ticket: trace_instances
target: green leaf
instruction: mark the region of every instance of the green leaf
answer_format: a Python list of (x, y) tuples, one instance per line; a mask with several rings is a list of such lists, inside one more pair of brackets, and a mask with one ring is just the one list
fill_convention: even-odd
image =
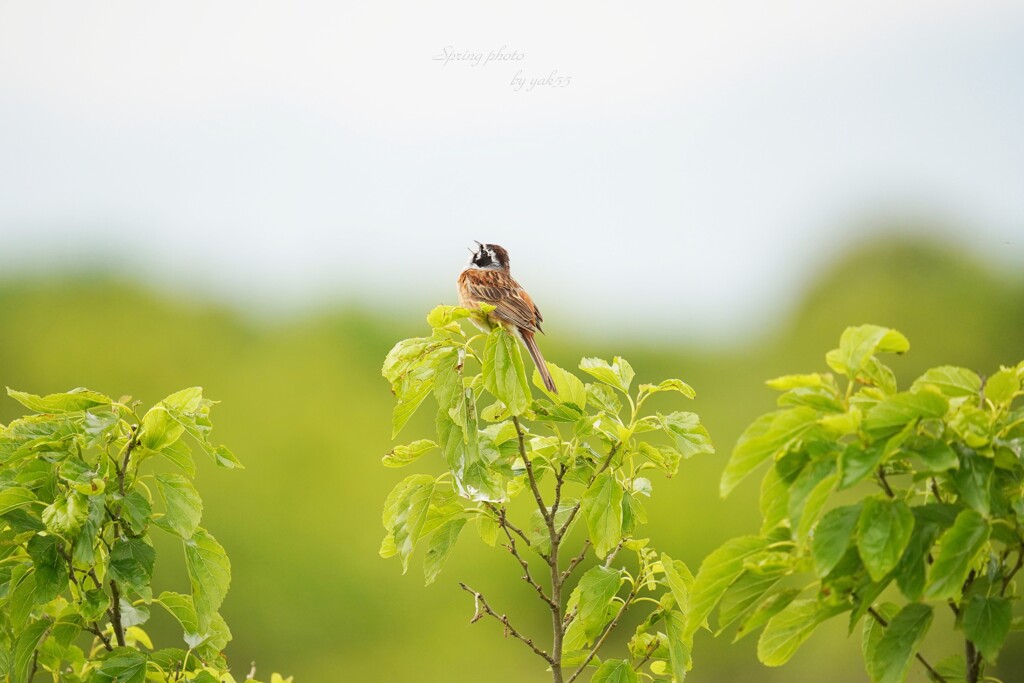
[(48, 530), (56, 534), (67, 537), (73, 537), (82, 526), (89, 514), (89, 504), (86, 496), (75, 491), (68, 493), (67, 497), (60, 496), (42, 511), (42, 519)]
[(143, 418), (139, 440), (142, 445), (154, 451), (159, 451), (173, 444), (180, 439), (185, 430), (185, 426), (172, 417), (167, 407), (161, 404), (157, 404), (147, 412)]
[(873, 472), (882, 461), (885, 455), (885, 450), (881, 444), (875, 443), (866, 448), (857, 443), (849, 443), (840, 456), (839, 461), (841, 476), (839, 490), (846, 489), (860, 482)]
[(745, 570), (744, 564), (753, 556), (763, 552), (768, 543), (765, 539), (754, 536), (736, 537), (728, 541), (705, 558), (694, 580), (689, 599), (689, 611), (687, 615), (686, 635), (689, 637), (705, 624), (707, 618), (729, 587)]
[(78, 388), (62, 393), (51, 394), (43, 397), (36, 395), (13, 390), (8, 387), (7, 394), (27, 408), (39, 413), (64, 413), (80, 411), (102, 406), (109, 406), (112, 402), (110, 398), (99, 393), (83, 388)]
[(32, 560), (35, 571), (35, 589), (33, 599), (38, 604), (48, 603), (62, 593), (68, 588), (69, 577), (67, 564), (61, 556), (58, 550), (61, 541), (53, 536), (46, 536), (36, 535), (31, 538), (25, 547)]
[(675, 391), (690, 399), (694, 399), (696, 395), (695, 390), (689, 385), (678, 379), (668, 379), (661, 382), (657, 385), (646, 384), (642, 384), (637, 388), (641, 397), (645, 394), (651, 394), (669, 391)]
[(817, 412), (809, 407), (803, 406), (762, 415), (749, 426), (740, 437), (722, 476), (720, 487), (720, 493), (723, 497), (728, 495), (738, 483), (760, 465), (785, 449), (808, 429), (814, 425), (817, 419)]
[(926, 634), (933, 618), (933, 612), (930, 606), (920, 603), (909, 603), (892, 619), (874, 649), (874, 659), (867, 661), (869, 674), (875, 683), (900, 683), (906, 679), (915, 654)]
[(806, 539), (835, 486), (839, 476), (834, 473), (835, 463), (830, 460), (814, 462), (804, 469), (790, 488), (790, 499), (788, 505), (788, 514), (797, 539), (802, 544)]
[(761, 602), (739, 626), (732, 642), (736, 642), (768, 622), (772, 618), (788, 606), (801, 592), (799, 588), (789, 588), (770, 595)]
[(425, 585), (431, 585), (443, 568), (452, 549), (463, 527), (467, 521), (465, 517), (459, 517), (444, 523), (430, 538), (424, 560), (424, 569)]
[(587, 400), (587, 394), (585, 385), (578, 377), (552, 363), (548, 362), (546, 364), (556, 388), (556, 393), (549, 392), (544, 385), (538, 370), (534, 369), (532, 377), (533, 384), (537, 387), (553, 401), (560, 404), (570, 404), (574, 405), (582, 410), (586, 408)]
[(780, 666), (788, 661), (810, 636), (824, 618), (817, 602), (813, 600), (795, 600), (769, 620), (759, 639), (757, 651), (759, 660), (767, 666)]
[(897, 431), (909, 423), (918, 419), (939, 418), (944, 416), (949, 406), (948, 400), (942, 395), (926, 388), (916, 392), (905, 392), (899, 393), (874, 405), (867, 413), (864, 423), (865, 430), (877, 433), (887, 433)]
[(688, 458), (700, 454), (711, 454), (715, 452), (707, 430), (700, 424), (698, 414), (690, 412), (674, 412), (667, 415), (658, 413), (657, 417), (666, 433), (674, 438), (676, 446), (684, 458)]
[(848, 327), (841, 336), (839, 348), (829, 352), (825, 357), (829, 365), (835, 371), (852, 378), (856, 377), (867, 364), (868, 360), (878, 353), (905, 353), (909, 348), (909, 342), (902, 334), (894, 330), (874, 325), (863, 325), (856, 327)]
[(146, 674), (148, 658), (144, 653), (136, 649), (127, 647), (119, 647), (109, 654), (91, 680), (96, 681), (109, 681), (113, 683), (144, 683), (146, 679)]
[(415, 412), (431, 392), (431, 382), (425, 380), (417, 383), (409, 390), (399, 395), (393, 410), (392, 427), (392, 438), (396, 437)]
[(902, 554), (910, 540), (914, 525), (914, 517), (909, 507), (902, 501), (875, 497), (864, 500), (858, 523), (857, 536), (857, 547), (860, 556), (873, 581), (881, 581), (898, 563)]
[(669, 587), (678, 609), (685, 613), (688, 611), (689, 595), (694, 581), (694, 577), (685, 563), (680, 560), (672, 560), (667, 554), (661, 554), (661, 560), (666, 582)]
[(639, 683), (639, 678), (628, 661), (623, 660), (607, 659), (598, 668), (591, 680), (591, 683)]
[(14, 645), (12, 660), (12, 665), (10, 670), (12, 683), (29, 683), (29, 676), (33, 655), (47, 637), (50, 622), (46, 620), (41, 620), (32, 623), (19, 634)]
[(680, 611), (672, 610), (666, 616), (666, 627), (668, 643), (670, 667), (675, 683), (682, 683), (687, 673), (692, 667), (692, 637), (688, 638), (685, 634), (685, 617)]
[(621, 582), (621, 577), (618, 571), (599, 565), (592, 568), (585, 573), (578, 584), (579, 596), (577, 617), (585, 631), (589, 634), (594, 634), (602, 628), (607, 622), (608, 608), (619, 589)]
[(990, 511), (990, 486), (993, 474), (994, 465), (992, 460), (979, 455), (969, 449), (964, 449), (959, 462), (959, 467), (951, 476), (959, 495), (963, 502), (982, 515), (988, 515)]
[(994, 596), (990, 597), (977, 594), (972, 596), (963, 613), (963, 624), (964, 632), (968, 639), (974, 643), (987, 661), (994, 664), (1009, 632), (1012, 619), (1012, 607), (1010, 601), (1003, 597)]
[(913, 382), (910, 391), (915, 392), (927, 386), (933, 387), (946, 396), (952, 398), (978, 395), (981, 388), (981, 379), (976, 373), (968, 369), (952, 366), (942, 366), (930, 369)]
[(985, 397), (998, 405), (1008, 405), (1020, 391), (1021, 385), (1016, 369), (1004, 367), (986, 380), (985, 385)]
[(916, 448), (911, 452), (921, 459), (929, 472), (941, 472), (958, 467), (959, 461), (956, 452), (947, 444), (942, 441), (935, 440), (929, 442), (922, 447)]
[(147, 590), (151, 580), (155, 561), (155, 549), (141, 538), (128, 538), (122, 537), (115, 542), (111, 550), (108, 571), (111, 579), (126, 587), (130, 587), (140, 592)]
[(815, 530), (812, 545), (812, 553), (816, 572), (819, 577), (826, 577), (838, 563), (849, 546), (856, 526), (861, 513), (861, 504), (837, 507), (831, 510), (822, 517)]
[(403, 565), (403, 574), (408, 568), (408, 563), (417, 542), (420, 538), (422, 530), (427, 518), (430, 504), (435, 488), (435, 482), (432, 477), (414, 479), (414, 484), (405, 489), (395, 508), (394, 521), (390, 529), (393, 533), (396, 546)]
[(101, 588), (94, 588), (83, 593), (83, 599), (81, 611), (81, 617), (87, 621), (97, 621), (104, 617), (106, 611), (110, 606), (110, 599), (107, 593)]
[(11, 511), (25, 506), (37, 500), (35, 494), (31, 491), (25, 488), (15, 486), (0, 491), (0, 515), (4, 515)]
[(191, 538), (184, 541), (187, 572), (191, 582), (193, 601), (197, 615), (199, 632), (206, 632), (224, 600), (230, 584), (231, 576), (231, 564), (223, 548), (207, 530), (199, 528)]
[(482, 371), (485, 389), (506, 405), (513, 415), (522, 415), (526, 410), (531, 400), (531, 395), (522, 358), (517, 340), (502, 327), (497, 327), (488, 335), (482, 362)]
[(416, 461), (425, 454), (439, 447), (434, 441), (422, 439), (406, 445), (396, 447), (382, 458), (382, 463), (387, 467), (394, 468), (403, 467)]
[(930, 570), (925, 595), (930, 599), (956, 599), (960, 593), (967, 574), (976, 557), (989, 538), (990, 528), (985, 519), (976, 510), (966, 509), (958, 514), (953, 525), (941, 535), (938, 541), (940, 549)]
[(775, 567), (764, 570), (758, 569), (747, 569), (728, 589), (721, 600), (716, 635), (721, 633), (740, 618), (761, 601), (768, 592), (786, 573), (786, 569), (779, 567)]
[(603, 558), (620, 542), (622, 531), (622, 510), (623, 490), (612, 472), (606, 471), (598, 475), (582, 497), (582, 509), (587, 525), (591, 541), (599, 558)]
[(444, 328), (457, 320), (467, 318), (472, 315), (472, 311), (465, 308), (448, 305), (438, 305), (427, 314), (426, 322), (433, 328)]
[(599, 381), (624, 393), (628, 393), (630, 385), (634, 377), (634, 372), (629, 363), (620, 357), (615, 357), (610, 365), (605, 360), (597, 358), (582, 358), (579, 368)]
[(172, 473), (161, 473), (156, 476), (159, 491), (165, 502), (166, 510), (163, 520), (177, 535), (184, 539), (192, 537), (198, 527), (201, 518), (203, 507), (202, 501), (192, 482), (180, 474)]
[(135, 535), (141, 535), (149, 524), (152, 511), (151, 505), (148, 499), (138, 490), (132, 490), (123, 498), (122, 517), (122, 521), (124, 521)]

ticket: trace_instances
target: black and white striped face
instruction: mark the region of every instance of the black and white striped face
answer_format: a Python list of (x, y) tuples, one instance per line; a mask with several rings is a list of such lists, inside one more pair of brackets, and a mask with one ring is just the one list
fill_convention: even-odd
[(509, 258), (508, 253), (503, 247), (493, 244), (482, 244), (478, 242), (478, 249), (472, 252), (470, 263), (471, 267), (482, 269), (508, 270), (509, 266)]

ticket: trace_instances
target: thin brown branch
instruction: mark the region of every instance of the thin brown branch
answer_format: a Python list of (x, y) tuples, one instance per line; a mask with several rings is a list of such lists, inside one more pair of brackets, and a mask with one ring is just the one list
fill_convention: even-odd
[(567, 579), (584, 559), (591, 546), (591, 542), (589, 538), (584, 540), (582, 551), (570, 561), (565, 570), (561, 573), (561, 578), (563, 582)]
[(550, 606), (556, 606), (537, 581), (533, 579), (529, 566), (528, 561), (519, 554), (517, 547), (515, 538), (508, 527), (506, 517), (506, 510), (501, 507), (499, 518), (499, 525), (505, 533), (509, 542), (505, 547), (510, 553), (519, 563), (523, 569), (524, 573), (522, 579), (533, 587), (543, 601)]
[(542, 658), (549, 664), (555, 666), (552, 657), (535, 645), (532, 640), (519, 633), (511, 624), (507, 616), (497, 614), (489, 605), (483, 595), (460, 581), (460, 587), (474, 596), (475, 604), (475, 613), (470, 623), (475, 623), (486, 615), (491, 617), (503, 624), (506, 638), (510, 635), (530, 647), (533, 652)]
[(536, 476), (533, 469), (531, 461), (526, 452), (524, 440), (524, 433), (516, 415), (511, 417), (516, 430), (520, 455), (524, 462), (527, 473), (529, 483), (536, 502), (544, 520), (549, 529), (553, 540), (555, 539), (554, 522), (554, 513), (548, 509), (544, 501), (538, 485)]
[[(521, 538), (528, 546), (532, 545), (529, 539), (522, 530), (510, 522), (505, 516), (504, 525), (510, 530)], [(499, 524), (502, 516), (505, 515), (505, 507), (500, 508), (493, 503), (488, 502), (484, 504), (499, 520)]]
[(106, 650), (110, 651), (114, 650), (109, 638), (105, 635), (96, 622), (92, 622), (92, 624), (86, 626), (86, 629), (100, 639)]
[(1018, 555), (1016, 563), (1012, 569), (1004, 576), (1001, 585), (1000, 595), (1005, 595), (1010, 583), (1015, 575), (1024, 565), (1024, 545), (1023, 545), (1017, 549)]
[(108, 611), (111, 621), (118, 646), (122, 647), (126, 646), (124, 628), (122, 622), (120, 607), (120, 592), (116, 581), (110, 580), (111, 594), (111, 607)]
[[(928, 671), (932, 678), (939, 683), (947, 683), (947, 681), (923, 656), (920, 652), (916, 652), (915, 657)], [(874, 607), (869, 607), (868, 612), (879, 624), (885, 628), (889, 625), (887, 620), (881, 614), (876, 611)]]
[(877, 469), (877, 476), (879, 481), (885, 492), (889, 498), (895, 498), (895, 495), (886, 478), (883, 467), (879, 466)]

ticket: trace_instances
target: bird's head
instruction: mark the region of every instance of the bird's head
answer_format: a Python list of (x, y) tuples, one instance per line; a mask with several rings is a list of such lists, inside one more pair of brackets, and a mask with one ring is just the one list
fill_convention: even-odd
[(501, 246), (494, 244), (484, 244), (477, 242), (478, 246), (476, 250), (470, 249), (472, 255), (470, 261), (471, 265), (481, 269), (509, 270), (509, 256), (507, 251)]

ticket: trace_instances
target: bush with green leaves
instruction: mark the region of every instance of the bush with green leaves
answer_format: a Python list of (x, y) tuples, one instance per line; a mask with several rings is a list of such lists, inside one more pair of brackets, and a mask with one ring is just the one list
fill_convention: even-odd
[[(1024, 364), (999, 370), (986, 378), (962, 367), (942, 366), (927, 371), (901, 392), (892, 371), (878, 359), (880, 354), (907, 352), (908, 340), (895, 330), (867, 325), (847, 329), (825, 360), (833, 372), (783, 376), (767, 383), (781, 393), (777, 409), (756, 419), (739, 438), (720, 483), (725, 496), (758, 467), (769, 465), (761, 485), (761, 533), (729, 540), (705, 559), (692, 587), (685, 635), (692, 636), (717, 606), (717, 633), (737, 624), (736, 639), (762, 628), (757, 655), (766, 666), (782, 666), (824, 621), (845, 614), (851, 631), (861, 622), (863, 655), (871, 681), (903, 682), (916, 661), (933, 681), (983, 681), (985, 664), (995, 661), (1012, 626), (1022, 623), (1015, 579), (1024, 561), (1024, 408), (1021, 404)], [(941, 662), (920, 651), (938, 610), (949, 610), (964, 640), (963, 654), (940, 653)]]
[[(223, 547), (201, 525), (202, 501), (192, 482), (196, 471), (191, 448), (197, 446), (223, 468), (242, 466), (229, 449), (211, 444), (209, 411), (214, 402), (203, 397), (199, 386), (173, 393), (141, 415), (138, 402), (126, 397), (116, 400), (84, 388), (42, 397), (8, 389), (8, 394), (34, 413), (0, 426), (0, 676), (11, 683), (25, 683), (42, 678), (65, 683), (142, 683), (148, 681), (234, 682), (222, 652), (232, 635), (218, 611), (229, 587), (231, 567)], [(190, 585), (190, 592), (154, 591), (152, 581), (157, 558), (150, 533), (165, 533), (180, 540)], [(155, 648), (143, 627), (155, 606), (167, 611), (182, 627), (184, 647)]]
[[(550, 669), (553, 682), (572, 681), (591, 671), (592, 681), (626, 683), (645, 679), (681, 681), (691, 664), (690, 640), (683, 631), (692, 574), (682, 562), (655, 551), (639, 531), (647, 516), (641, 499), (652, 494), (651, 472), (674, 476), (682, 459), (713, 451), (708, 435), (693, 412), (645, 414), (645, 404), (654, 394), (671, 391), (691, 399), (695, 392), (679, 379), (633, 387), (634, 371), (624, 359), (584, 358), (579, 368), (594, 380), (591, 384), (549, 362), (557, 392), (547, 392), (534, 369), (531, 390), (517, 340), (501, 327), (469, 337), (459, 323), (483, 313), (442, 305), (428, 315), (432, 336), (403, 340), (390, 351), (382, 369), (397, 399), (393, 417), (394, 437), (429, 396), (436, 402), (436, 440), (422, 439), (394, 449), (382, 459), (387, 467), (406, 467), (430, 453), (436, 474), (412, 474), (401, 481), (387, 497), (382, 518), (387, 532), (380, 551), (384, 557), (399, 556), (405, 572), (417, 543), (426, 542), (423, 569), (427, 585), (434, 581), (469, 521), (486, 547), (501, 544), (552, 620), (544, 641), (519, 630), (496, 602), (493, 606), (479, 591), (461, 584), (475, 599), (474, 622), (488, 617), (500, 623), (504, 633), (526, 644)], [(630, 607), (647, 611), (629, 644), (627, 657), (601, 658), (602, 648)]]

